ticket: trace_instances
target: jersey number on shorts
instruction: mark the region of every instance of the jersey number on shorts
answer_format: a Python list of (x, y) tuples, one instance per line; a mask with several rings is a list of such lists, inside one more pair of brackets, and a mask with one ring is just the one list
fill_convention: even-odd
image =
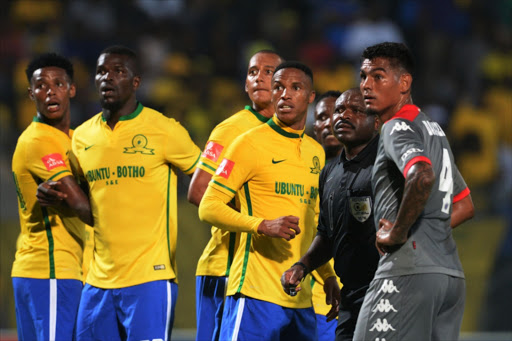
[(439, 185), (439, 191), (446, 193), (443, 199), (442, 207), (441, 211), (446, 214), (449, 214), (451, 204), (451, 200), (453, 191), (453, 186), (452, 165), (448, 150), (445, 148), (443, 148), (443, 156), (442, 167)]

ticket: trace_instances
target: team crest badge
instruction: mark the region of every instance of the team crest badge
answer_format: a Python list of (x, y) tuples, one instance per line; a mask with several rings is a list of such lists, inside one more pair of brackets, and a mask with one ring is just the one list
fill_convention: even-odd
[(313, 164), (313, 167), (310, 168), (312, 174), (319, 174), (321, 170), (320, 162), (318, 157), (316, 156), (314, 156), (312, 160)]
[(354, 218), (360, 222), (364, 222), (370, 217), (372, 209), (372, 204), (371, 197), (367, 196), (363, 197), (351, 197), (349, 200), (350, 207), (350, 211)]
[(122, 153), (133, 154), (139, 153), (147, 155), (154, 155), (154, 149), (146, 147), (148, 143), (148, 142), (147, 138), (143, 135), (142, 134), (138, 134), (133, 137), (132, 142), (132, 147), (124, 147), (125, 150)]

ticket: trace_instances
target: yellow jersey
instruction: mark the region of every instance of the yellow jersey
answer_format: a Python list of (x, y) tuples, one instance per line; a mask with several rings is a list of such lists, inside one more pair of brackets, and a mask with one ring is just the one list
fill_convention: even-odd
[(82, 261), (85, 233), (85, 225), (70, 209), (63, 206), (55, 207), (41, 207), (36, 198), (37, 187), (41, 183), (48, 180), (58, 180), (64, 177), (72, 175), (76, 165), (71, 154), (71, 138), (60, 130), (42, 122), (36, 116), (33, 121), (20, 136), (12, 160), (12, 170), (17, 192), (21, 233), (12, 270), (11, 277), (21, 277), (43, 279), (73, 279), (82, 280)]
[[(275, 116), (267, 123), (252, 129), (236, 139), (228, 149), (224, 158), (211, 181), (201, 203), (199, 213), (202, 218), (213, 222), (223, 229), (245, 232), (241, 234), (239, 247), (236, 252), (231, 269), (228, 285), (227, 296), (241, 293), (252, 298), (262, 300), (290, 308), (304, 308), (311, 307), (311, 287), (307, 278), (302, 284), (302, 290), (293, 298), (283, 291), (280, 281), (281, 275), (306, 252), (316, 233), (315, 223), (315, 208), (317, 204), (319, 175), (325, 161), (323, 148), (303, 131), (296, 131), (286, 126)], [(290, 241), (280, 238), (272, 238), (257, 233), (257, 228), (263, 219), (271, 220), (286, 215), (298, 216), (301, 233)], [(231, 200), (236, 194), (240, 197), (240, 214), (224, 204)]]
[(139, 103), (137, 109), (129, 115), (121, 117), (113, 130), (108, 125), (101, 112), (77, 128), (72, 140), (72, 148), (79, 162), (82, 173), (89, 185), (91, 207), (94, 219), (94, 251), (86, 282), (92, 286), (108, 289), (125, 287), (162, 279), (176, 279), (177, 271), (175, 258), (177, 231), (177, 169), (181, 169), (185, 174), (193, 173), (201, 151), (192, 141), (187, 131), (177, 122), (152, 109), (144, 107)]
[[(268, 121), (268, 118), (260, 114), (251, 107), (247, 105), (245, 108), (222, 122), (215, 127), (211, 133), (197, 167), (213, 175), (223, 159), (227, 148), (233, 141), (237, 137), (249, 130)], [(211, 237), (200, 258), (197, 265), (196, 276), (229, 276), (230, 269), (235, 251), (239, 244), (239, 234), (233, 232), (222, 230), (212, 225), (211, 232)]]

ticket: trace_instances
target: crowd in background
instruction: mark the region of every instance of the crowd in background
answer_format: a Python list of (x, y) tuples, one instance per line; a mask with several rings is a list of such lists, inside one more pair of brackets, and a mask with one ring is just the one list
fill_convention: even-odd
[[(197, 144), (203, 146), (212, 128), (249, 102), (243, 88), (248, 57), (258, 50), (268, 48), (275, 50), (285, 58), (303, 61), (313, 69), (317, 94), (331, 89), (344, 90), (359, 84), (360, 54), (365, 47), (383, 41), (404, 42), (412, 49), (417, 61), (413, 101), (442, 125), (450, 139), (458, 165), (473, 193), (477, 212), (482, 215), (498, 215), (505, 218), (507, 231), (498, 251), (496, 269), (512, 268), (512, 1), (446, 0), (345, 0), (264, 0), (256, 1), (216, 0), (137, 0), (125, 1), (77, 0), (69, 1), (47, 0), (13, 0), (4, 5), (0, 15), (1, 38), (0, 53), (0, 151), (2, 185), (10, 181), (10, 162), (17, 138), (35, 114), (27, 93), (27, 81), (24, 73), (28, 60), (38, 53), (55, 51), (71, 58), (75, 67), (76, 98), (72, 102), (72, 126), (76, 126), (100, 111), (93, 80), (96, 59), (101, 49), (113, 44), (122, 44), (135, 49), (143, 62), (142, 87), (138, 92), (141, 102), (178, 120), (186, 127)], [(2, 219), (15, 218), (16, 202), (6, 198), (2, 195)], [(496, 282), (512, 281), (509, 270)], [(492, 321), (485, 322), (491, 330)]]

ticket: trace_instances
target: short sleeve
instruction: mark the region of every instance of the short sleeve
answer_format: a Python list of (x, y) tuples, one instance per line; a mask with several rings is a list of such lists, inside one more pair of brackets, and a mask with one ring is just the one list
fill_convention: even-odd
[(69, 161), (70, 145), (68, 141), (63, 143), (50, 138), (35, 138), (27, 149), (26, 157), (27, 169), (34, 175), (43, 181), (54, 180), (56, 181), (66, 176), (73, 175)]
[(198, 162), (201, 154), (199, 147), (193, 142), (187, 130), (178, 122), (173, 119), (169, 119), (169, 128), (167, 144), (165, 151), (165, 159), (170, 163), (177, 167), (186, 174), (191, 174), (193, 173)]
[(454, 190), (454, 194), (453, 201), (454, 203), (463, 199), (468, 195), (470, 194), (470, 191), (468, 187), (454, 162), (453, 167), (453, 172)]
[(239, 131), (232, 124), (221, 124), (214, 128), (210, 135), (197, 167), (213, 175), (217, 170), (217, 169), (224, 158), (227, 148), (239, 134)]
[(227, 149), (225, 155), (211, 180), (211, 186), (226, 194), (234, 196), (236, 193), (253, 175), (258, 163), (256, 158), (254, 158), (255, 153), (247, 153), (247, 150), (250, 150), (247, 133), (234, 140), (232, 144)]
[(386, 156), (392, 160), (400, 170), (405, 177), (408, 171), (416, 162), (423, 161), (431, 164), (431, 161), (423, 142), (422, 135), (422, 131), (411, 122), (404, 119), (393, 119), (384, 125), (381, 133), (383, 146)]

